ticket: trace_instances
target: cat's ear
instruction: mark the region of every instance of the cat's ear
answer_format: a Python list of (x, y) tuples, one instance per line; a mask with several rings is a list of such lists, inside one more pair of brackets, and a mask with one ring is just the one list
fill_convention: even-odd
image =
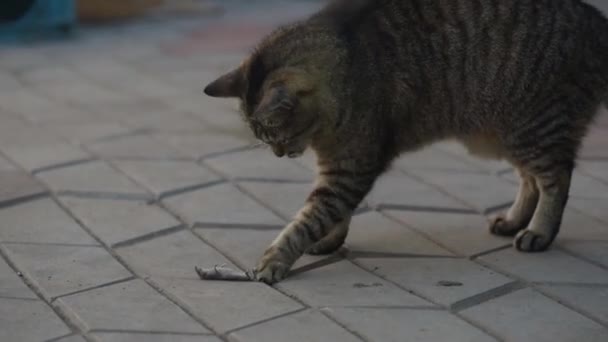
[(245, 79), (241, 68), (238, 68), (220, 77), (205, 87), (204, 92), (207, 95), (213, 97), (240, 97), (244, 91), (245, 83)]

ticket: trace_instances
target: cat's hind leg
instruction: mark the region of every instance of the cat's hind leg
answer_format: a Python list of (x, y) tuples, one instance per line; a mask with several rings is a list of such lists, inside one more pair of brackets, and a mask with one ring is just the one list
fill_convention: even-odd
[(539, 198), (539, 190), (536, 184), (535, 178), (522, 170), (518, 170), (520, 177), (520, 184), (518, 193), (515, 201), (505, 215), (499, 215), (490, 220), (489, 230), (493, 234), (503, 236), (514, 236), (529, 224), (534, 214)]

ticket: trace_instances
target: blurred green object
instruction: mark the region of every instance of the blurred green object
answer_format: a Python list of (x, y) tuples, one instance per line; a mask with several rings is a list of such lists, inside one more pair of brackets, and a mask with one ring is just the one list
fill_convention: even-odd
[(0, 41), (15, 41), (27, 39), (41, 38), (64, 33), (68, 31), (74, 26), (76, 19), (75, 5), (74, 0), (2, 0), (0, 6)]

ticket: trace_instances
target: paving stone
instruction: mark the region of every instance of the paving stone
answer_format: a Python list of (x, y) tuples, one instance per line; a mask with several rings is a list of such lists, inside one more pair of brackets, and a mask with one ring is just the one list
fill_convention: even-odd
[(148, 198), (151, 196), (144, 190), (131, 181), (125, 176), (103, 162), (90, 162), (92, 163), (81, 164), (59, 169), (52, 170), (38, 174), (37, 176), (57, 192), (71, 192), (88, 193), (129, 195), (140, 198)]
[[(522, 278), (528, 281), (535, 282), (555, 282), (578, 283), (593, 283), (604, 284), (608, 283), (608, 271), (605, 270), (569, 255), (555, 249), (542, 253), (531, 254), (518, 252), (513, 249), (508, 249), (483, 256), (479, 259), (493, 267)], [(558, 273), (554, 270), (560, 270)]]
[(16, 171), (17, 169), (17, 167), (11, 162), (2, 156), (0, 154), (0, 172), (12, 171)]
[(578, 310), (592, 316), (601, 321), (605, 324), (608, 323), (608, 305), (605, 304), (608, 302), (608, 287), (587, 287), (565, 286), (542, 286), (541, 289), (549, 294), (558, 298), (562, 302), (574, 307)]
[[(254, 267), (256, 262), (260, 259), (266, 249), (270, 244), (280, 233), (279, 229), (244, 229), (230, 227), (216, 228), (198, 228), (194, 231), (224, 254), (239, 263), (240, 267), (246, 269)], [(293, 265), (292, 270), (318, 262), (326, 258), (325, 256), (318, 256), (304, 255)]]
[(596, 240), (608, 241), (608, 222), (604, 223), (590, 216), (578, 212), (569, 208), (566, 208), (561, 225), (559, 234), (556, 239), (557, 242), (568, 242), (571, 240), (575, 240), (598, 241)]
[(567, 241), (559, 244), (559, 246), (567, 250), (576, 255), (600, 264), (608, 268), (608, 240), (606, 241)]
[(200, 134), (168, 134), (156, 135), (157, 139), (165, 142), (182, 153), (192, 158), (199, 158), (240, 148), (250, 145), (250, 143), (245, 139), (226, 134), (219, 134), (211, 132), (210, 133)]
[(18, 75), (25, 84), (35, 84), (49, 86), (61, 86), (66, 83), (80, 82), (85, 80), (84, 78), (73, 70), (63, 66), (54, 65), (49, 67), (42, 67), (26, 70)]
[(120, 123), (114, 122), (89, 122), (75, 123), (69, 122), (49, 124), (44, 126), (46, 130), (75, 144), (85, 143), (113, 136), (125, 135), (132, 131), (132, 129)]
[(181, 231), (176, 233), (139, 243), (135, 245), (117, 249), (117, 253), (137, 272), (150, 276), (195, 279), (200, 279), (195, 271), (195, 266), (208, 267), (225, 264), (234, 267), (229, 261), (213, 248), (204, 243), (193, 235), (190, 231)]
[(222, 184), (214, 186), (165, 199), (163, 201), (169, 207), (174, 210), (185, 220), (191, 223), (198, 222), (232, 224), (245, 224), (258, 225), (262, 224), (279, 225), (283, 225), (283, 220), (278, 217), (260, 204), (241, 192), (231, 184)]
[(60, 200), (75, 216), (99, 238), (107, 244), (112, 245), (146, 235), (155, 233), (169, 228), (178, 227), (181, 223), (168, 213), (155, 205), (151, 205), (145, 202), (131, 201), (118, 201), (102, 199), (93, 199), (66, 197), (62, 197)]
[(52, 310), (44, 303), (40, 301), (0, 298), (0, 329), (3, 341), (35, 342), (44, 341), (69, 334), (70, 330)]
[[(0, 121), (2, 124), (0, 127), (0, 144), (3, 149), (8, 147), (17, 146), (23, 148), (27, 146), (39, 146), (64, 142), (63, 138), (55, 135), (47, 131), (41, 127), (26, 123), (22, 120), (16, 121), (11, 117), (1, 117)], [(3, 100), (0, 93), (0, 102)]]
[(95, 333), (94, 336), (102, 342), (220, 342), (221, 340), (215, 336), (195, 335), (182, 335), (160, 334), (130, 333)]
[(43, 186), (28, 175), (21, 171), (0, 171), (0, 207), (9, 204), (43, 194), (47, 191)]
[(13, 91), (22, 89), (23, 85), (18, 78), (17, 78), (8, 72), (6, 72), (2, 70), (1, 72), (0, 70), (0, 91), (5, 92)]
[(78, 147), (65, 143), (59, 143), (57, 144), (19, 147), (19, 146), (8, 147), (4, 149), (4, 152), (13, 160), (29, 171), (32, 171), (44, 167), (74, 161), (91, 158), (88, 154)]
[(517, 187), (508, 183), (497, 176), (471, 173), (451, 173), (427, 170), (423, 172), (416, 172), (416, 175), (427, 181), (440, 187), (457, 198), (460, 198), (482, 212), (485, 212), (494, 208), (503, 206), (513, 202), (517, 191)]
[[(195, 133), (204, 134), (211, 129), (204, 121), (192, 114), (181, 112), (170, 107), (167, 109), (155, 109), (154, 111), (138, 112), (132, 113), (121, 121), (130, 126), (147, 130), (153, 133), (165, 133), (163, 134), (179, 133), (190, 134)], [(169, 101), (178, 101), (178, 99), (173, 98)]]
[(155, 161), (135, 160), (130, 161), (120, 161), (116, 162), (117, 167), (119, 168), (133, 179), (158, 195), (163, 195), (176, 190), (181, 190), (200, 185), (211, 183), (220, 180), (218, 176), (193, 162), (185, 161), (163, 161), (159, 160)]
[(9, 255), (19, 268), (37, 284), (47, 299), (123, 279), (132, 275), (125, 269), (102, 248), (94, 247), (50, 245), (22, 245), (12, 244), (4, 246), (9, 251)]
[[(414, 291), (438, 303), (448, 306), (460, 301), (512, 282), (512, 280), (490, 269), (486, 268), (464, 259), (426, 258), (408, 258), (406, 259), (358, 259), (357, 261), (368, 269), (406, 288)], [(457, 284), (455, 286), (444, 286), (445, 282)]]
[(248, 178), (271, 179), (302, 180), (307, 181), (313, 179), (313, 174), (292, 160), (281, 158), (276, 158), (269, 149), (258, 148), (245, 151), (233, 153), (212, 158), (206, 159), (205, 163), (209, 165), (213, 168), (233, 178)]
[(488, 224), (488, 220), (484, 217), (480, 215), (443, 213), (414, 211), (399, 211), (389, 210), (384, 212), (389, 216), (415, 229), (454, 252), (463, 255), (469, 256), (509, 245), (513, 242), (511, 238), (498, 237), (489, 233), (487, 229)]
[(295, 275), (281, 282), (278, 286), (313, 307), (350, 306), (431, 306), (431, 304), (367, 272), (347, 261), (342, 261)]
[(330, 308), (324, 310), (343, 324), (349, 329), (362, 335), (370, 341), (395, 342), (421, 342), (454, 341), (483, 342), (495, 341), (495, 339), (446, 311), (397, 309), (390, 310), (379, 308)]
[(581, 173), (582, 172), (575, 172), (572, 181), (570, 192), (570, 197), (577, 197), (591, 199), (608, 199), (608, 184), (594, 178)]
[(187, 306), (192, 313), (207, 323), (215, 330), (221, 333), (298, 310), (302, 308), (300, 304), (262, 283), (250, 282), (222, 282), (181, 279), (174, 279), (160, 278), (155, 280), (161, 287)]
[(586, 214), (602, 221), (608, 225), (608, 200), (594, 199), (587, 199), (571, 198), (567, 204)]
[(608, 134), (606, 133), (608, 130), (606, 127), (596, 126), (592, 126), (590, 129), (588, 134), (584, 140), (580, 153), (580, 157), (586, 159), (604, 159), (608, 157), (608, 152), (605, 147), (608, 143)]
[(579, 167), (583, 173), (585, 173), (608, 184), (608, 161), (596, 161), (588, 160), (579, 162)]
[(382, 176), (376, 183), (370, 194), (367, 196), (367, 200), (374, 206), (383, 205), (397, 205), (406, 207), (421, 208), (429, 208), (454, 209), (465, 210), (470, 209), (463, 204), (432, 187), (396, 171), (393, 171)]
[(60, 298), (58, 303), (72, 312), (87, 330), (122, 330), (148, 332), (208, 333), (210, 332), (203, 327), (176, 305), (158, 293), (142, 280), (137, 279), (126, 282), (120, 283), (65, 297)]
[(307, 310), (305, 311), (283, 317), (235, 332), (229, 335), (229, 340), (236, 342), (298, 341), (317, 342), (335, 341), (346, 342), (361, 341), (349, 332), (333, 322), (317, 310)]
[(439, 255), (444, 256), (452, 254), (423, 236), (391, 220), (376, 212), (367, 212), (356, 216), (352, 219), (348, 237), (346, 243), (350, 251), (410, 255)]
[(91, 150), (104, 157), (111, 158), (151, 158), (155, 159), (162, 158), (166, 159), (171, 158), (179, 158), (184, 156), (171, 147), (147, 135), (133, 135), (115, 139), (99, 141), (88, 145)]
[(250, 194), (277, 211), (287, 220), (293, 218), (304, 205), (309, 194), (314, 188), (312, 184), (300, 183), (281, 183), (259, 182), (240, 182), (239, 184)]
[[(41, 88), (48, 89), (53, 88), (48, 86), (38, 86), (40, 89), (27, 89), (14, 91), (0, 95), (0, 100), (2, 103), (0, 107), (15, 113), (18, 113), (28, 121), (34, 123), (44, 123), (61, 121), (79, 119), (90, 117), (91, 113), (87, 113), (79, 110), (77, 108), (45, 96), (39, 91)], [(62, 85), (56, 89), (63, 89)]]
[(457, 157), (436, 148), (430, 147), (432, 148), (426, 148), (416, 152), (404, 154), (401, 158), (397, 159), (393, 164), (398, 168), (404, 170), (440, 170), (458, 172), (458, 171), (471, 172), (483, 172), (484, 169), (474, 164), (468, 163)]
[(60, 87), (50, 87), (42, 85), (36, 85), (37, 89), (42, 93), (52, 99), (63, 103), (67, 103), (75, 105), (93, 106), (108, 103), (119, 103), (131, 101), (130, 96), (124, 93), (107, 88), (89, 81), (82, 81), (64, 84)]
[(45, 243), (88, 244), (97, 244), (95, 240), (91, 237), (66, 213), (50, 198), (42, 198), (6, 208), (0, 210), (0, 240), (6, 242)]
[(584, 337), (584, 341), (605, 341), (608, 337), (608, 330), (598, 324), (546, 297), (529, 289), (524, 289), (486, 302), (461, 312), (464, 316), (478, 323), (508, 341), (534, 341), (543, 342), (576, 341)]
[[(22, 298), (29, 299), (37, 299), (37, 297), (25, 284), (18, 275), (4, 260), (0, 259), (0, 297)], [(0, 328), (1, 331), (1, 325)]]
[(86, 341), (82, 336), (78, 335), (70, 335), (53, 341), (60, 342), (86, 342)]
[(481, 158), (471, 154), (464, 145), (458, 142), (446, 141), (435, 145), (435, 148), (451, 154), (456, 157), (465, 162), (476, 166), (480, 169), (492, 173), (502, 172), (513, 167), (508, 162), (501, 160), (497, 160)]

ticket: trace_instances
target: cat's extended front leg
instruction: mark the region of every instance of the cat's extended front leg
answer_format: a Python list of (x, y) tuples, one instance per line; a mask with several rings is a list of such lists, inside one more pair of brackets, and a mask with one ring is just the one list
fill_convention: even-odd
[(253, 272), (256, 280), (271, 284), (284, 279), (291, 267), (302, 254), (324, 238), (334, 234), (343, 234), (346, 238), (346, 232), (337, 232), (336, 229), (344, 229), (344, 223), (349, 222), (353, 212), (369, 191), (377, 177), (376, 173), (357, 174), (350, 172), (341, 172), (331, 171), (321, 175), (320, 180), (310, 195), (305, 206), (299, 212), (294, 219), (280, 234), (267, 249)]

